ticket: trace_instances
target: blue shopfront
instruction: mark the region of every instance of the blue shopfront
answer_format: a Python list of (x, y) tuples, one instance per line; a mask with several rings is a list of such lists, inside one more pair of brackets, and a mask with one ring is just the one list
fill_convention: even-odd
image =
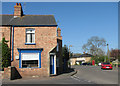
[(19, 56), (19, 68), (41, 68), (41, 53), (43, 49), (42, 48), (36, 49), (22, 49), (18, 48)]
[[(19, 56), (19, 68), (41, 68), (41, 54), (43, 50), (42, 48), (28, 49), (26, 49), (18, 48)], [(56, 75), (56, 54), (54, 53), (50, 53), (50, 74), (54, 75), (55, 73)]]

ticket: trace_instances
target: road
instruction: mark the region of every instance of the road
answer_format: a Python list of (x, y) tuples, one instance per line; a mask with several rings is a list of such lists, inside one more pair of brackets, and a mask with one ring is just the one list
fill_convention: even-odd
[(109, 70), (101, 70), (100, 67), (96, 66), (98, 67), (94, 66), (71, 66), (74, 68), (78, 71), (75, 75), (71, 76), (72, 73), (67, 73), (56, 76), (55, 76), (48, 78), (34, 78), (36, 77), (32, 78), (34, 77), (27, 79), (29, 78), (25, 78), (14, 80), (3, 80), (3, 84), (118, 84), (118, 73), (117, 69)]
[(95, 83), (100, 84), (118, 84), (118, 69), (117, 68), (113, 68), (113, 70), (101, 70), (101, 67), (99, 66), (71, 66), (74, 68), (78, 71), (76, 75), (75, 74), (76, 77), (81, 79), (81, 78)]
[(14, 80), (3, 80), (2, 83), (5, 84), (96, 84), (83, 79), (80, 80), (76, 78), (73, 76), (70, 75), (72, 74), (62, 74), (58, 76), (54, 76), (49, 78), (31, 78), (27, 79), (29, 78), (25, 78)]

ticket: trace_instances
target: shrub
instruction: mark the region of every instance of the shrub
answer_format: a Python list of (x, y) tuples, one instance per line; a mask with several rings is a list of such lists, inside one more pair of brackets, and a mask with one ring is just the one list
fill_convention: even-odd
[(2, 69), (3, 71), (4, 67), (7, 67), (11, 65), (10, 62), (11, 64), (11, 58), (10, 47), (9, 49), (7, 42), (9, 42), (4, 39), (6, 38), (3, 38), (2, 41)]

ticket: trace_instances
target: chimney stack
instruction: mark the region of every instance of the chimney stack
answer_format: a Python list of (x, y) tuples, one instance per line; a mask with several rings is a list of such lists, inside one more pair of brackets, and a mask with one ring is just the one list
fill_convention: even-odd
[(61, 29), (59, 27), (57, 30), (57, 36), (60, 37), (61, 37)]
[(17, 2), (16, 5), (14, 7), (14, 15), (15, 17), (19, 17), (23, 16), (23, 13), (21, 3), (18, 4)]

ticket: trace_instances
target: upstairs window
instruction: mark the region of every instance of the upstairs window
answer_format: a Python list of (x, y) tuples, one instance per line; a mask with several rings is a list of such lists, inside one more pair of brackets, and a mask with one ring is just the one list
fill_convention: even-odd
[(35, 43), (35, 29), (26, 29), (26, 43)]

